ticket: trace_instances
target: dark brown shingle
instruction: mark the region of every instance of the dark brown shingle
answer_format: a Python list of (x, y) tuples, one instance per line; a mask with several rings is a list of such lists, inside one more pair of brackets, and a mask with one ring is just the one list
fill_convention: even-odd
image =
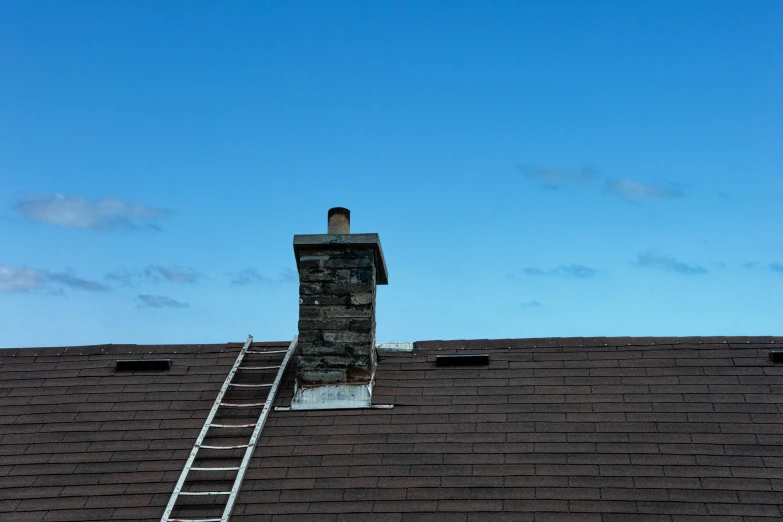
[[(783, 365), (773, 365), (766, 354), (783, 343), (782, 338), (630, 338), (626, 337), (419, 342), (412, 353), (382, 353), (376, 379), (374, 403), (395, 403), (393, 410), (272, 411), (246, 476), (232, 520), (361, 521), (575, 520), (592, 521), (780, 520), (783, 501)], [(158, 520), (189, 452), (240, 344), (191, 346), (110, 346), (0, 350), (0, 517), (4, 520)], [(114, 362), (125, 356), (171, 358), (175, 362), (169, 372), (114, 373)], [(487, 367), (435, 368), (435, 355), (483, 352), (491, 356)], [(293, 371), (289, 371), (276, 403), (286, 405), (292, 396)]]

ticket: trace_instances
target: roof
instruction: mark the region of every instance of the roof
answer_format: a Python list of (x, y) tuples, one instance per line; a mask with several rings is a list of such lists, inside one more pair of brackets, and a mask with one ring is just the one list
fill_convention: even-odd
[[(632, 521), (780, 520), (783, 498), (783, 366), (771, 363), (768, 352), (783, 345), (782, 337), (580, 338), (417, 342), (412, 353), (381, 353), (373, 402), (395, 404), (392, 410), (276, 411), (270, 415), (242, 487), (232, 521), (470, 521), (479, 520), (623, 522)], [(12, 349), (0, 351), (0, 520), (158, 520), (196, 437), (241, 344), (222, 345), (156, 346), (115, 345), (71, 348)], [(128, 355), (171, 358), (175, 362), (167, 373), (115, 372), (115, 361)], [(437, 354), (490, 354), (486, 367), (435, 367)], [(292, 364), (276, 402), (281, 406), (291, 401), (294, 369)]]

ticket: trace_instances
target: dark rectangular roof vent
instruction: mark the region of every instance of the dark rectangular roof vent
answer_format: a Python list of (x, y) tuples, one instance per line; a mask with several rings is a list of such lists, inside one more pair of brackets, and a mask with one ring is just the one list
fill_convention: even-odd
[(129, 360), (117, 360), (116, 371), (164, 371), (169, 370), (172, 364), (172, 359), (131, 359)]
[(777, 350), (773, 351), (772, 350), (769, 354), (770, 360), (774, 363), (778, 363), (783, 362), (783, 351)]
[(463, 355), (440, 355), (436, 356), (436, 367), (449, 366), (470, 366), (489, 365), (489, 354), (465, 354)]

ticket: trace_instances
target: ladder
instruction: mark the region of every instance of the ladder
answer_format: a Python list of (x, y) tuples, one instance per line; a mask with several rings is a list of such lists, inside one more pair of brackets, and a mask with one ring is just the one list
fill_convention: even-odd
[[(280, 383), (297, 344), (296, 336), (286, 350), (264, 349), (251, 349), (252, 336), (248, 336), (222, 386), (191, 451), (160, 522), (224, 522), (228, 521), (250, 460), (275, 398)], [(178, 512), (192, 510), (198, 513), (196, 518), (172, 517), (174, 510)], [(251, 428), (253, 432), (246, 441), (246, 433)], [(259, 410), (257, 420), (252, 419)], [(198, 503), (199, 498), (208, 503)], [(189, 503), (187, 498), (198, 502)], [(203, 461), (196, 465), (196, 460)]]

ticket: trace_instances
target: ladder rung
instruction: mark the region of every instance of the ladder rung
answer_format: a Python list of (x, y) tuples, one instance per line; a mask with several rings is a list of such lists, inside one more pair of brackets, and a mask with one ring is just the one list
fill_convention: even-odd
[(169, 518), (167, 522), (222, 522), (223, 519), (219, 518), (203, 519), (183, 519), (179, 518), (173, 519)]
[(245, 384), (233, 383), (229, 383), (229, 386), (244, 387), (270, 387), (273, 385), (271, 384)]
[(262, 367), (241, 367), (237, 368), (237, 371), (258, 370), (263, 370), (278, 369), (281, 367), (279, 366), (264, 366)]
[(230, 495), (231, 493), (230, 491), (226, 492), (187, 492), (181, 491), (180, 490), (179, 495), (197, 496), (216, 495)]
[(245, 444), (247, 445), (224, 446), (220, 446), (202, 445), (198, 446), (198, 447), (203, 449), (226, 450), (233, 450), (237, 449), (250, 447), (250, 445)]
[(246, 351), (246, 354), (262, 355), (281, 354), (287, 353), (287, 350), (271, 351), (251, 351), (250, 350)]
[(220, 424), (210, 424), (211, 429), (212, 428), (243, 428), (254, 427), (257, 425), (255, 424), (243, 424), (239, 425), (227, 424), (228, 425)]
[(262, 403), (254, 403), (244, 404), (224, 403), (220, 403), (220, 405), (225, 407), (242, 408), (246, 408), (266, 406), (266, 402)]
[(240, 467), (204, 467), (193, 467), (189, 469), (192, 471), (235, 471), (240, 469)]

